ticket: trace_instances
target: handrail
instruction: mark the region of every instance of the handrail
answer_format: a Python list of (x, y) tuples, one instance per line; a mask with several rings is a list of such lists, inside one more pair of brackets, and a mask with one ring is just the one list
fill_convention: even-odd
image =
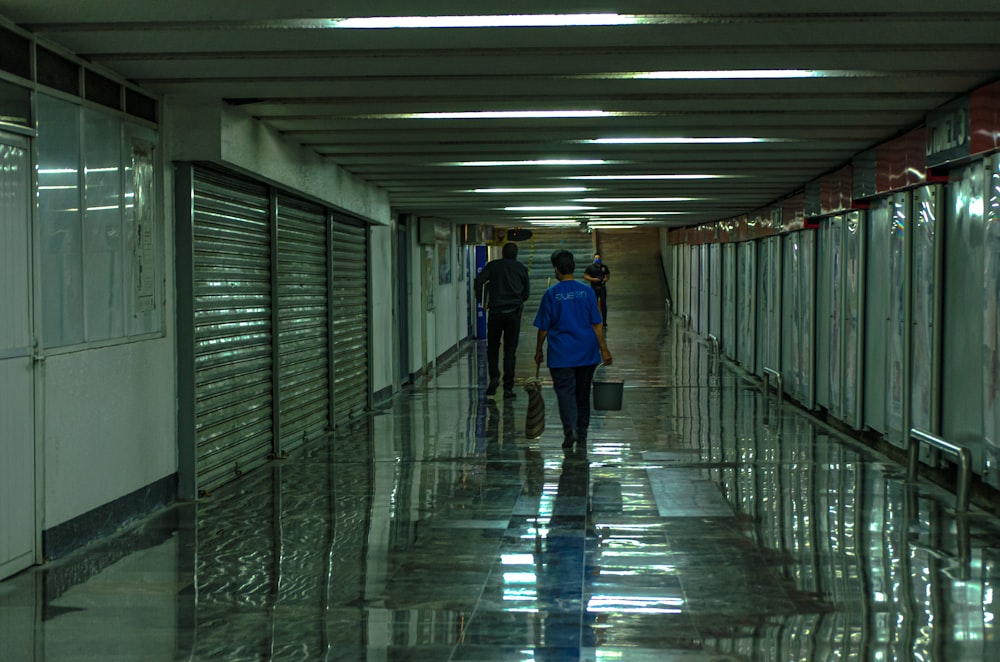
[(956, 545), (955, 553), (940, 547), (914, 542), (907, 537), (907, 543), (909, 547), (921, 550), (943, 561), (954, 561), (958, 568), (958, 579), (964, 581), (969, 579), (970, 575), (971, 555), (971, 547), (969, 525), (966, 513), (957, 513), (953, 520), (956, 527), (955, 539)]
[(781, 373), (771, 368), (763, 367), (764, 390), (765, 396), (768, 395), (770, 388), (770, 377), (774, 376), (776, 384), (776, 390), (780, 404), (783, 402), (783, 382)]
[(708, 334), (707, 339), (712, 349), (715, 354), (720, 354), (720, 344), (718, 338), (713, 334)]
[(956, 457), (959, 467), (958, 481), (956, 487), (956, 504), (955, 508), (957, 512), (964, 512), (968, 510), (972, 460), (970, 448), (951, 443), (940, 437), (912, 427), (909, 432), (910, 440), (908, 447), (907, 477), (909, 481), (916, 481), (918, 477), (920, 444), (925, 443)]

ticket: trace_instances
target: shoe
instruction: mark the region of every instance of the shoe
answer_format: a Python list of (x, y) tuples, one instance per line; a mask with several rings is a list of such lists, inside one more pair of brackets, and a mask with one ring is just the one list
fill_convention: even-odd
[(562, 449), (571, 449), (576, 441), (575, 433), (570, 432), (564, 436), (564, 440), (562, 443)]
[(497, 389), (499, 385), (499, 380), (493, 380), (491, 379), (487, 387), (486, 392), (486, 396), (492, 396), (496, 394)]
[(506, 399), (512, 399), (516, 397), (516, 393), (514, 392), (512, 388), (505, 388), (504, 391), (503, 397)]
[(578, 447), (582, 448), (586, 446), (587, 438), (587, 431), (577, 431), (576, 439), (576, 443)]

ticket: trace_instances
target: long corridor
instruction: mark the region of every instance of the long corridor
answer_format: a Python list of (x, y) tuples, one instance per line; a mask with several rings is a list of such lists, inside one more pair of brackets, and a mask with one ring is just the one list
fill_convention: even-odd
[[(540, 439), (524, 439), (525, 393), (512, 400), (485, 397), (485, 345), (469, 342), (431, 381), (405, 389), (387, 408), (224, 487), (198, 503), (180, 503), (115, 537), (0, 583), (0, 656), (1, 660), (598, 660), (711, 662), (817, 660), (998, 660), (994, 586), (1000, 579), (1000, 526), (984, 514), (954, 515), (954, 496), (927, 484), (907, 485), (902, 468), (761, 391), (759, 381), (716, 357), (669, 316), (656, 261), (618, 249), (611, 236), (601, 248), (613, 273), (609, 291), (609, 341), (615, 364), (598, 373), (626, 383), (623, 409), (596, 413), (586, 451), (563, 452), (554, 395), (546, 385), (547, 429)], [(532, 372), (533, 310), (525, 313), (519, 358), (521, 374)]]

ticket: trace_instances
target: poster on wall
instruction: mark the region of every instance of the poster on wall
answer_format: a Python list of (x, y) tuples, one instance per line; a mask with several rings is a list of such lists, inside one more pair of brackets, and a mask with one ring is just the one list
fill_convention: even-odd
[(440, 285), (450, 284), (452, 281), (452, 262), (450, 254), (450, 243), (437, 243), (438, 283)]
[(423, 285), (425, 305), (425, 310), (432, 311), (435, 309), (435, 252), (433, 246), (424, 246), (423, 274)]
[(156, 269), (154, 249), (154, 241), (153, 214), (151, 197), (153, 189), (153, 166), (152, 145), (138, 141), (132, 144), (132, 156), (134, 235), (132, 251), (133, 255), (133, 282), (134, 312), (139, 313), (149, 312), (155, 308), (155, 287)]

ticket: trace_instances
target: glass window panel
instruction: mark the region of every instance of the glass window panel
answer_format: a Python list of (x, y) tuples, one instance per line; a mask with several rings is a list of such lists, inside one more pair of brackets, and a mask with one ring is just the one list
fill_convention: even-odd
[(31, 41), (7, 29), (0, 27), (0, 69), (29, 80), (31, 76), (30, 56)]
[(79, 148), (80, 140), (79, 107), (44, 95), (37, 95), (38, 129), (38, 176), (39, 242), (42, 302), (42, 339), (46, 348), (83, 342), (83, 244), (81, 228), (79, 166)]
[(77, 96), (80, 94), (80, 67), (74, 62), (41, 47), (36, 47), (37, 83)]
[(98, 103), (113, 109), (120, 110), (122, 106), (121, 93), (121, 86), (115, 82), (90, 70), (85, 70), (84, 76), (85, 86), (85, 95), (88, 100)]
[(32, 126), (31, 117), (30, 90), (4, 81), (0, 81), (0, 123), (28, 127)]
[(158, 121), (157, 104), (156, 100), (129, 88), (125, 88), (125, 94), (126, 112), (132, 115), (149, 121), (155, 123)]
[(121, 145), (121, 123), (119, 119), (100, 112), (88, 110), (84, 113), (85, 127), (85, 168), (84, 175), (86, 207), (83, 219), (84, 231), (84, 263), (86, 340), (102, 340), (124, 336), (123, 256)]

